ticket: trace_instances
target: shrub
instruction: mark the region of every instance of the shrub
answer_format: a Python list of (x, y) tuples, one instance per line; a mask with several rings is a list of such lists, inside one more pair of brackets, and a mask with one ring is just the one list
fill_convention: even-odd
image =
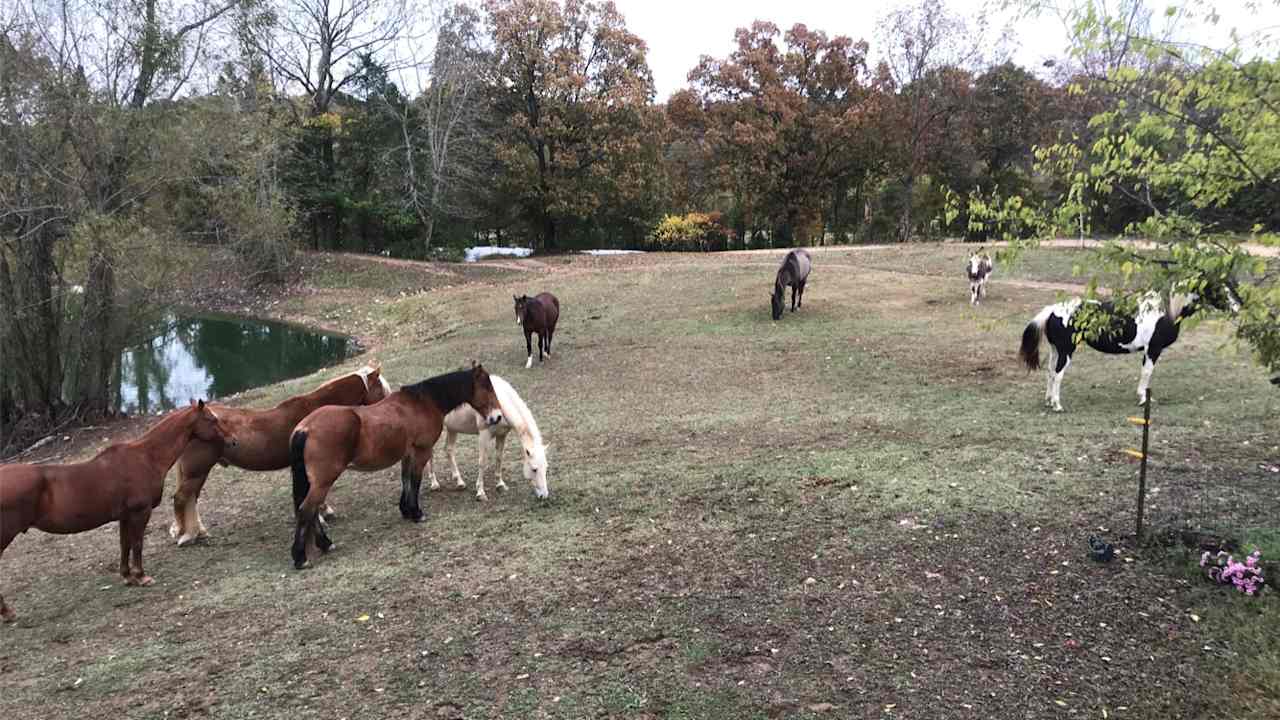
[(645, 249), (664, 251), (698, 251), (702, 252), (724, 250), (727, 246), (729, 235), (728, 229), (723, 225), (721, 214), (717, 212), (708, 214), (695, 212), (684, 215), (666, 215), (645, 240)]

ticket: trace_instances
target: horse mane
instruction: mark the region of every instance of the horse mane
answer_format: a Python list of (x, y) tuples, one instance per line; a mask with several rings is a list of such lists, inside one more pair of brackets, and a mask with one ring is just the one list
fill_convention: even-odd
[(417, 399), (429, 399), (444, 415), (470, 399), (473, 391), (471, 369), (465, 369), (429, 378), (414, 384), (401, 386), (400, 391), (410, 397)]
[(530, 410), (515, 390), (507, 381), (496, 375), (489, 375), (504, 417), (521, 436), (522, 442), (527, 442), (539, 446), (543, 444), (542, 436), (535, 420)]

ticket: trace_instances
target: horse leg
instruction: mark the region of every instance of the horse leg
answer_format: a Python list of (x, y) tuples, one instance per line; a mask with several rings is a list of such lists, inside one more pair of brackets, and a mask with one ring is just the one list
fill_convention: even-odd
[(451, 430), (447, 431), (446, 446), (447, 455), (450, 462), (451, 470), (451, 476), (455, 483), (455, 489), (461, 490), (466, 488), (465, 482), (462, 477), (456, 461), (456, 455), (455, 450), (458, 434)]
[(318, 547), (327, 542), (325, 550), (333, 548), (333, 544), (325, 532), (323, 540), (317, 542), (319, 510), (324, 506), (327, 495), (337, 477), (337, 473), (321, 473), (309, 472), (310, 478), (309, 488), (305, 497), (298, 507), (296, 514), (296, 523), (291, 554), (296, 569), (300, 570), (308, 566), (307, 546), (314, 543)]
[(430, 481), (430, 490), (437, 491), (441, 489), (434, 470), (434, 459), (428, 461), (425, 467), (425, 471)]
[(546, 354), (549, 359), (552, 355), (551, 349), (553, 334), (554, 336), (554, 327), (548, 326), (546, 330)]
[(175, 538), (180, 547), (207, 536), (208, 532), (199, 515), (198, 508), (199, 496), (211, 470), (218, 460), (219, 452), (217, 448), (203, 443), (192, 443), (179, 460), (179, 481), (173, 497), (174, 518), (169, 529), (170, 537)]
[(118, 526), (120, 549), (120, 559), (119, 572), (125, 583), (129, 584), (131, 576), (131, 566), (130, 562), (132, 513), (126, 510), (121, 516), (118, 522)]
[(153, 579), (145, 574), (143, 567), (142, 553), (146, 529), (152, 510), (150, 506), (144, 505), (141, 509), (128, 513), (132, 516), (129, 523), (129, 538), (131, 561), (130, 575), (125, 581), (127, 585), (136, 586), (148, 586), (154, 583)]
[(487, 458), (486, 455), (486, 444), (492, 433), (490, 429), (487, 428), (478, 434), (478, 454), (479, 458), (476, 485), (477, 491), (475, 496), (477, 501), (485, 501), (487, 498), (484, 488), (484, 475)]
[(1057, 369), (1053, 381), (1052, 406), (1056, 412), (1063, 412), (1063, 408), (1060, 401), (1061, 385), (1065, 373), (1071, 362), (1071, 355), (1059, 352), (1058, 355)]
[(539, 354), (539, 359), (538, 357), (540, 363), (544, 362), (544, 347), (545, 335), (546, 331), (544, 327), (544, 329), (538, 333), (539, 341), (538, 340)]
[[(16, 518), (5, 517), (2, 510), (0, 512), (0, 559), (13, 540), (21, 531), (25, 531), (27, 527), (20, 527)], [(13, 622), (16, 618), (16, 613), (5, 601), (2, 594), (0, 594), (0, 622)]]
[(1144, 354), (1144, 359), (1138, 391), (1138, 403), (1140, 406), (1146, 403), (1147, 393), (1154, 368), (1155, 363), (1158, 359), (1161, 349), (1148, 348)]
[(412, 482), (412, 468), (410, 457), (406, 455), (402, 460), (401, 465), (401, 474), (402, 490), (399, 501), (399, 509), (403, 519), (411, 519), (413, 514), (413, 508), (411, 500), (413, 483)]
[(1058, 356), (1055, 346), (1050, 343), (1048, 361), (1045, 366), (1046, 376), (1046, 387), (1044, 399), (1045, 406), (1051, 406), (1053, 401), (1054, 378), (1056, 373), (1056, 368)]
[(495, 487), (500, 491), (505, 491), (508, 489), (502, 477), (502, 458), (505, 441), (507, 437), (506, 433), (495, 434), (494, 438), (495, 448), (495, 466), (496, 483)]
[(524, 329), (526, 341), (527, 358), (526, 369), (532, 368), (532, 333), (527, 326)]
[(432, 447), (423, 448), (415, 447), (411, 450), (411, 454), (407, 459), (410, 464), (409, 472), (410, 514), (405, 517), (419, 523), (424, 519), (425, 515), (420, 506), (420, 492), (423, 470), (432, 457)]
[(799, 285), (799, 298), (798, 305), (801, 309), (803, 306), (803, 295), (805, 291), (806, 283), (808, 281), (801, 281)]

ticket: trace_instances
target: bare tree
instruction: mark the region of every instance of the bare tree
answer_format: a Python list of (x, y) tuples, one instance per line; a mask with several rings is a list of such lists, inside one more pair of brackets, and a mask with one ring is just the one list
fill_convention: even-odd
[(401, 157), (403, 176), (404, 204), (423, 226), (423, 249), (431, 248), (437, 219), (444, 215), (461, 216), (467, 213), (467, 205), (456, 201), (460, 189), (469, 185), (475, 176), (477, 146), (480, 141), (480, 64), (485, 61), (480, 38), (481, 18), (473, 8), (459, 3), (448, 3), (443, 8), (436, 33), (435, 50), (429, 65), (413, 59), (412, 66), (417, 71), (428, 70), (429, 80), (417, 83), (425, 89), (411, 102), (398, 102), (384, 95), (384, 106), (395, 118), (403, 142), (395, 150)]
[[(9, 309), (0, 318), (0, 342), (6, 345), (4, 366), (0, 369), (0, 421), (24, 415), (50, 423), (68, 411), (93, 416), (108, 410), (111, 373), (125, 315), (118, 306), (117, 273), (129, 274), (132, 263), (116, 263), (118, 236), (87, 230), (98, 221), (114, 222), (116, 231), (133, 232), (127, 220), (146, 197), (167, 179), (167, 169), (148, 155), (153, 127), (147, 107), (153, 99), (177, 97), (204, 65), (215, 26), (239, 0), (133, 0), (124, 4), (95, 0), (23, 0), (0, 18), (0, 157), (0, 298)], [(69, 286), (62, 279), (63, 244), (78, 237), (88, 263), (84, 282), (74, 299), (80, 317), (76, 332), (65, 331)]]
[(981, 61), (983, 21), (979, 19), (977, 28), (971, 27), (963, 18), (949, 11), (942, 0), (920, 0), (890, 13), (882, 22), (880, 30), (886, 61), (897, 86), (899, 99), (903, 106), (900, 148), (901, 156), (902, 210), (898, 231), (900, 240), (909, 240), (913, 230), (913, 194), (916, 181), (925, 170), (939, 140), (943, 126), (956, 111), (954, 103), (959, 76), (947, 73), (949, 69), (966, 70), (976, 67)]
[[(318, 197), (327, 197), (335, 183), (336, 167), (333, 125), (324, 119), (338, 96), (360, 77), (362, 65), (360, 58), (379, 55), (396, 44), (411, 40), (415, 19), (406, 0), (276, 0), (248, 23), (248, 36), (286, 90), (293, 87), (305, 94), (309, 100), (308, 115), (315, 133), (309, 148), (318, 167)], [(340, 207), (330, 199), (312, 203), (313, 247), (334, 246), (341, 221)]]

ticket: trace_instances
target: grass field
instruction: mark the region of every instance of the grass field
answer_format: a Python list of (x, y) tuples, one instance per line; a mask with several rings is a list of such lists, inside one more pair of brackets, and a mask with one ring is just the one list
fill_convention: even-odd
[[(551, 449), (550, 501), (534, 500), (508, 447), (508, 491), (477, 504), (469, 491), (426, 495), (427, 521), (418, 526), (399, 519), (397, 471), (344, 474), (330, 498), (340, 515), (330, 531), (339, 548), (300, 573), (288, 561), (292, 519), (287, 474), (215, 469), (200, 504), (211, 538), (180, 550), (168, 540), (169, 498), (153, 515), (145, 549), (154, 588), (125, 589), (115, 575), (115, 525), (76, 536), (23, 535), (0, 562), (4, 593), (20, 614), (16, 625), (0, 628), (0, 718), (80, 718), (88, 707), (111, 717), (322, 718), (1209, 718), (1280, 717), (1280, 604), (1273, 590), (1254, 600), (1204, 582), (1181, 546), (1134, 547), (1131, 532), (1137, 468), (1121, 451), (1139, 442), (1132, 416), (1140, 360), (1081, 351), (1063, 383), (1064, 415), (1042, 409), (1043, 377), (1020, 369), (1014, 355), (1023, 324), (1071, 278), (1076, 252), (1041, 250), (1012, 272), (999, 269), (983, 307), (970, 308), (959, 246), (817, 253), (803, 311), (770, 322), (767, 297), (780, 253), (551, 258), (535, 263), (450, 267), (451, 281), (410, 265), (322, 268), (276, 309), (366, 336), (394, 385), (445, 372), (475, 358), (516, 386), (536, 414)], [(1280, 558), (1280, 396), (1211, 322), (1183, 335), (1156, 368), (1149, 519), (1154, 527), (1223, 531)], [(553, 290), (563, 305), (554, 358), (526, 372), (523, 339), (513, 321), (510, 295)], [(240, 402), (262, 407), (314, 386), (333, 371), (244, 394)], [(1086, 559), (1087, 537), (1096, 534), (1118, 543), (1119, 557), (1107, 565)], [(458, 458), (469, 484), (475, 477), (475, 440), (463, 437)]]

